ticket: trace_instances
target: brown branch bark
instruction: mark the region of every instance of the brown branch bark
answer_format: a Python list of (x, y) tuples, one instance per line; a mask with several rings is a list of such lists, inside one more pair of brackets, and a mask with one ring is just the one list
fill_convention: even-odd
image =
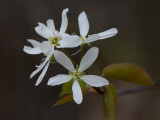
[(132, 94), (145, 91), (150, 90), (151, 90), (155, 89), (160, 88), (160, 81), (159, 79), (156, 83), (155, 81), (155, 87), (148, 86), (144, 86), (130, 89), (129, 90), (119, 91), (118, 90), (117, 95), (121, 96), (124, 95)]
[[(141, 92), (149, 90), (153, 90), (159, 88), (160, 88), (160, 80), (158, 80), (158, 81), (154, 83), (155, 87), (147, 86), (138, 87), (127, 90), (119, 91), (117, 93), (118, 96), (129, 95), (130, 94), (134, 94), (140, 92)], [(99, 89), (96, 89), (96, 90), (98, 93), (103, 95), (105, 93)]]

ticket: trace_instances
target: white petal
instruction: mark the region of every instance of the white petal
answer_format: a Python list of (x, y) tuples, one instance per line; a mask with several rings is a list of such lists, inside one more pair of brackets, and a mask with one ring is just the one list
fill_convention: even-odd
[(26, 46), (24, 46), (23, 51), (29, 54), (38, 54), (42, 53), (39, 47), (33, 48)]
[(72, 86), (73, 96), (74, 101), (78, 104), (81, 104), (83, 99), (82, 91), (80, 86), (77, 80), (75, 80)]
[(85, 12), (84, 12), (80, 13), (80, 14), (78, 18), (78, 21), (80, 33), (80, 35), (86, 37), (87, 33), (88, 35), (89, 28), (89, 24), (88, 19)]
[(59, 85), (63, 83), (65, 83), (71, 80), (72, 78), (72, 76), (68, 75), (61, 74), (57, 75), (53, 77), (50, 78), (47, 84), (48, 85), (52, 86)]
[(60, 34), (61, 36), (64, 32), (65, 33), (66, 30), (68, 25), (68, 19), (66, 13), (70, 10), (67, 8), (63, 10), (62, 15), (62, 21), (60, 30)]
[(83, 72), (84, 71), (91, 66), (98, 56), (98, 53), (99, 51), (97, 47), (92, 47), (92, 48), (87, 51), (87, 52), (83, 57), (80, 63), (79, 70), (79, 71)]
[(73, 63), (71, 61), (63, 52), (56, 50), (54, 52), (54, 56), (57, 62), (63, 66), (68, 70), (72, 72), (74, 69)]
[(116, 28), (112, 28), (103, 32), (97, 34), (101, 37), (99, 38), (102, 39), (108, 38), (114, 36), (118, 33), (118, 30)]
[(53, 34), (47, 26), (41, 23), (37, 23), (39, 24), (36, 28), (35, 26), (35, 30), (38, 34), (47, 39), (51, 36), (53, 35)]
[(46, 64), (52, 55), (54, 51), (54, 47), (52, 47), (47, 56), (44, 62), (39, 66), (38, 67), (35, 71), (34, 70), (30, 76), (31, 79), (34, 75), (36, 75), (40, 70), (44, 69), (43, 68)]
[(65, 37), (69, 37), (70, 35), (66, 33), (64, 33), (60, 36), (63, 38)]
[(108, 80), (102, 77), (94, 75), (84, 75), (86, 76), (82, 76), (82, 80), (88, 84), (95, 87), (99, 87), (104, 86), (109, 84)]
[(33, 47), (39, 47), (41, 43), (35, 40), (31, 39), (27, 39), (27, 41), (31, 43)]
[(47, 22), (47, 26), (50, 30), (50, 31), (54, 33), (55, 32), (55, 28), (54, 23), (52, 19), (48, 19)]
[(95, 41), (99, 39), (100, 39), (99, 35), (95, 34), (90, 36), (85, 40), (85, 43), (90, 43)]
[(57, 46), (57, 48), (71, 48), (79, 46), (82, 42), (83, 41), (78, 39), (79, 37), (75, 35), (67, 37), (66, 37), (59, 41), (60, 46)]
[(49, 43), (51, 42), (49, 41), (46, 41), (42, 42), (40, 46), (40, 50), (46, 55), (47, 55), (51, 48), (51, 47), (55, 47)]
[(38, 79), (36, 83), (36, 86), (40, 84), (46, 73), (48, 69), (50, 62), (49, 60), (48, 62), (44, 68)]

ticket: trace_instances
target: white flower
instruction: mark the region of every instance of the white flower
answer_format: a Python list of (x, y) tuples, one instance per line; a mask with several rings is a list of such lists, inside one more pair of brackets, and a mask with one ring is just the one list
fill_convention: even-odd
[(118, 32), (119, 31), (115, 28), (112, 28), (103, 32), (96, 34), (95, 34), (88, 36), (88, 39), (87, 36), (89, 29), (89, 24), (87, 16), (85, 12), (84, 12), (80, 13), (80, 14), (78, 18), (78, 21), (79, 25), (80, 35), (79, 40), (83, 43), (89, 43), (102, 39), (109, 38), (117, 34)]
[(68, 12), (68, 8), (67, 8), (63, 10), (62, 15), (62, 23), (60, 28), (60, 32), (55, 30), (54, 22), (51, 19), (47, 20), (47, 26), (41, 23), (37, 23), (39, 24), (36, 28), (35, 26), (35, 31), (40, 35), (49, 40), (44, 42), (40, 43), (34, 40), (28, 40), (33, 46), (33, 48), (26, 46), (24, 46), (24, 51), (29, 54), (37, 54), (44, 53), (46, 57), (44, 61), (38, 66), (37, 66), (38, 68), (34, 71), (32, 73), (30, 77), (31, 78), (35, 75), (40, 71), (43, 69), (43, 70), (38, 79), (36, 83), (36, 86), (41, 82), (45, 75), (50, 63), (50, 58), (52, 57), (55, 48), (70, 48), (79, 46), (81, 43), (77, 38), (77, 36), (75, 35), (70, 35), (65, 33), (66, 30), (68, 25), (68, 21), (66, 13)]
[(82, 101), (83, 97), (80, 85), (79, 86), (79, 81), (82, 80), (88, 84), (95, 87), (99, 87), (110, 84), (109, 83), (108, 80), (99, 76), (93, 75), (86, 75), (85, 76), (84, 71), (91, 66), (96, 59), (98, 55), (98, 48), (94, 47), (93, 47), (87, 51), (87, 52), (83, 57), (78, 68), (74, 68), (74, 66), (70, 59), (62, 52), (61, 52), (57, 50), (56, 49), (54, 54), (56, 55), (55, 58), (58, 62), (68, 70), (70, 74), (68, 75), (60, 74), (49, 79), (48, 83), (47, 84), (51, 86), (59, 85), (66, 82), (70, 81), (71, 79), (74, 80), (72, 87), (74, 101), (78, 104), (80, 104)]
[(62, 22), (61, 24), (60, 31), (57, 31), (55, 28), (53, 20), (49, 19), (48, 21), (47, 19), (47, 26), (41, 23), (37, 23), (39, 24), (36, 28), (35, 26), (35, 31), (40, 35), (45, 38), (49, 40), (48, 41), (44, 43), (46, 47), (48, 44), (48, 46), (53, 45), (57, 47), (58, 48), (71, 48), (76, 47), (80, 45), (80, 41), (78, 40), (77, 39), (78, 36), (74, 35), (70, 35), (65, 33), (66, 29), (67, 29), (68, 23), (67, 15), (66, 15), (68, 11), (68, 8), (67, 8), (63, 10), (62, 15)]

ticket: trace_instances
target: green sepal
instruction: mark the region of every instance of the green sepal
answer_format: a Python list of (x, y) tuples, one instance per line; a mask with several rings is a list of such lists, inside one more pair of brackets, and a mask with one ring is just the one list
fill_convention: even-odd
[(50, 58), (50, 60), (55, 61), (55, 58), (53, 54)]
[(81, 89), (85, 87), (87, 84), (82, 80), (78, 80), (79, 84), (81, 88)]

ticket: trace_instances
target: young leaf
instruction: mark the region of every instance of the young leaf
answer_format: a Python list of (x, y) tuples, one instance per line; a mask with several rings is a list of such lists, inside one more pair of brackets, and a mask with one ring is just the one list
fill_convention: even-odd
[(117, 98), (116, 87), (115, 89), (114, 85), (110, 84), (109, 85), (105, 87), (104, 92), (104, 120), (115, 120), (116, 113), (117, 109)]
[(154, 85), (151, 78), (145, 70), (138, 66), (133, 64), (126, 63), (123, 63), (119, 64), (113, 64), (108, 66), (104, 68), (103, 72), (105, 77), (108, 77), (114, 79), (121, 80), (134, 83), (139, 84), (147, 85), (150, 86), (154, 86)]
[(70, 94), (66, 96), (61, 99), (54, 104), (53, 107), (55, 107), (55, 106), (63, 104), (69, 102), (73, 101), (73, 94)]
[[(55, 107), (55, 106), (63, 104), (69, 102), (73, 101), (73, 94), (70, 94), (66, 96), (61, 99), (54, 104), (53, 107)], [(89, 93), (90, 88), (88, 87), (86, 87), (82, 89), (82, 91), (83, 95), (87, 93), (88, 91)]]

